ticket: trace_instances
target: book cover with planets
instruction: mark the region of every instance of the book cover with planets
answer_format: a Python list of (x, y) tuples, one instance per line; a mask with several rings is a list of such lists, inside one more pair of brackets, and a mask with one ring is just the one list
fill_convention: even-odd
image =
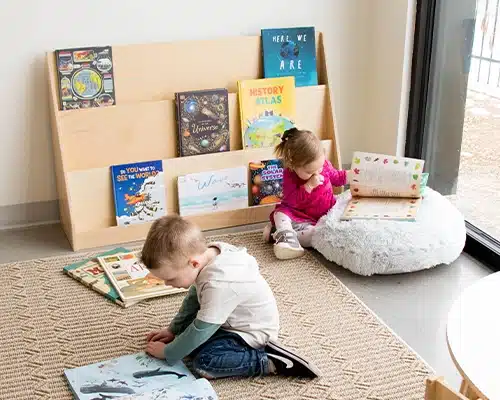
[(278, 144), (284, 131), (295, 126), (296, 109), (295, 90), (295, 81), (293, 76), (291, 77), (270, 78), (238, 81), (238, 87), (243, 148), (255, 148), (272, 147)]
[(230, 138), (229, 129), (228, 98), (228, 91), (225, 89), (212, 89), (210, 90), (199, 90), (195, 91), (179, 92), (175, 94), (178, 133), (179, 153), (180, 156), (190, 156), (194, 155), (229, 151), (229, 142)]
[(272, 160), (254, 161), (249, 163), (251, 187), (251, 206), (277, 203), (281, 201), (283, 194), (283, 167), (282, 162), (278, 159), (270, 159)]
[(111, 166), (111, 170), (117, 225), (120, 226), (140, 223), (154, 220), (166, 214), (166, 206), (163, 165), (161, 160), (151, 161)]
[(245, 166), (219, 170), (190, 174), (178, 177), (179, 212), (181, 216), (197, 215), (220, 211), (248, 208), (248, 172)]
[(65, 376), (76, 399), (83, 400), (121, 398), (123, 396), (131, 396), (158, 390), (169, 387), (175, 387), (182, 384), (185, 389), (188, 383), (194, 383), (196, 379), (183, 362), (179, 361), (173, 365), (169, 365), (163, 360), (157, 359), (143, 352), (126, 355), (100, 362), (64, 370)]
[(69, 110), (96, 107), (110, 106), (116, 104), (116, 100), (113, 75), (113, 67), (112, 50), (111, 46), (106, 46), (102, 47), (91, 47), (55, 50), (56, 65), (58, 73), (59, 95), (59, 102), (60, 110)]
[(296, 28), (270, 29), (261, 29), (261, 35), (263, 54), (264, 77), (268, 78), (273, 77), (294, 76), (296, 87), (318, 85), (318, 78), (316, 60), (315, 27), (298, 27)]

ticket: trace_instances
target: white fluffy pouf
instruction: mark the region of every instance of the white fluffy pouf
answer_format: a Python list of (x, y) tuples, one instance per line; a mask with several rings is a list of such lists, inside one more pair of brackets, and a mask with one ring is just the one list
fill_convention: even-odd
[(350, 192), (347, 191), (338, 196), (337, 204), (319, 221), (312, 239), (312, 245), (327, 259), (357, 274), (364, 275), (406, 273), (430, 268), (442, 264), (448, 264), (457, 259), (465, 246), (466, 230), (463, 216), (449, 200), (430, 188), (426, 188), (422, 202), (415, 221), (360, 220), (340, 221), (340, 217), (351, 197)]

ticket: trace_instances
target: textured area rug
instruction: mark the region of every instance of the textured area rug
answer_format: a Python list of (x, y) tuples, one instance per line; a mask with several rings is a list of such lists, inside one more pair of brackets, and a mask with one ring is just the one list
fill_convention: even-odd
[[(279, 306), (281, 323), (280, 340), (286, 345), (314, 361), (324, 376), (315, 380), (275, 377), (245, 379), (227, 379), (212, 382), (221, 399), (311, 399), (422, 400), (424, 395), (425, 379), (433, 371), (312, 255), (308, 253), (299, 260), (277, 261), (270, 246), (262, 244), (259, 232), (220, 236), (215, 239), (246, 247), (260, 262), (262, 272), (274, 291)], [(63, 374), (64, 369), (76, 367), (143, 350), (145, 336), (150, 330), (165, 326), (177, 310), (183, 298), (182, 294), (147, 301), (126, 309), (119, 307), (62, 273), (62, 267), (92, 254), (82, 254), (1, 265), (0, 286), (0, 399), (72, 399)]]

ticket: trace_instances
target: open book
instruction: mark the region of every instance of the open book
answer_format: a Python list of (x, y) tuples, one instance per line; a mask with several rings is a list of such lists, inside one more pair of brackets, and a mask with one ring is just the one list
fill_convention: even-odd
[(355, 152), (353, 158), (351, 167), (353, 174), (350, 180), (350, 189), (352, 197), (340, 219), (342, 220), (365, 219), (381, 219), (392, 220), (415, 221), (416, 216), (422, 199), (422, 195), (426, 186), (428, 174), (423, 172), (425, 162), (424, 160), (371, 153)]

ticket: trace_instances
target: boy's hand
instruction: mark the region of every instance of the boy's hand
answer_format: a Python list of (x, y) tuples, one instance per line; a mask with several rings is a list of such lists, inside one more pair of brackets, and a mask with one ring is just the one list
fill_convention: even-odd
[(323, 184), (324, 182), (324, 176), (320, 174), (313, 174), (306, 183), (305, 186), (306, 189), (309, 193), (317, 187)]
[(166, 344), (174, 340), (175, 336), (170, 330), (168, 327), (163, 329), (153, 331), (147, 335), (147, 342), (161, 342)]
[(163, 343), (158, 341), (149, 341), (146, 348), (146, 352), (150, 354), (150, 355), (159, 359), (165, 359), (164, 350), (166, 346), (167, 345)]

